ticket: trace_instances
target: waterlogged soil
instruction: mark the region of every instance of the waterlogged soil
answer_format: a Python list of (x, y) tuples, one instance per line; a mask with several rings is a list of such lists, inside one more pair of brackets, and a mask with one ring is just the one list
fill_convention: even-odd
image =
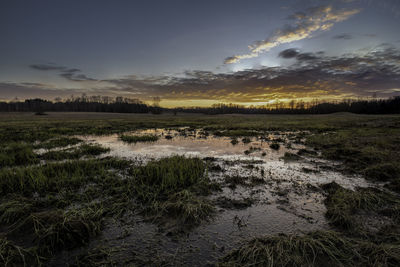
[[(177, 129), (177, 130), (155, 129), (138, 131), (124, 134), (141, 135), (156, 135), (160, 138), (156, 142), (125, 143), (120, 140), (118, 135), (96, 136), (78, 136), (88, 143), (95, 143), (110, 148), (110, 152), (103, 154), (102, 157), (110, 156), (129, 159), (142, 163), (155, 159), (175, 155), (204, 158), (209, 164), (208, 175), (210, 179), (222, 185), (222, 191), (213, 193), (209, 198), (217, 206), (217, 212), (213, 218), (185, 233), (177, 233), (167, 225), (160, 227), (157, 222), (151, 223), (136, 215), (127, 215), (124, 222), (109, 219), (102, 234), (90, 243), (88, 247), (108, 246), (114, 249), (113, 258), (120, 265), (130, 262), (152, 265), (187, 265), (204, 266), (215, 263), (222, 256), (245, 241), (255, 237), (284, 233), (303, 233), (315, 230), (331, 229), (324, 216), (326, 209), (323, 202), (325, 197), (318, 185), (334, 181), (346, 188), (373, 186), (359, 176), (348, 175), (334, 171), (339, 163), (319, 159), (316, 153), (304, 146), (303, 141), (296, 137), (298, 133), (289, 132), (271, 133), (261, 133), (242, 142), (243, 137), (237, 138), (215, 136), (202, 130)], [(55, 265), (76, 253), (77, 251), (65, 252), (54, 261)], [(274, 143), (279, 144), (279, 149), (273, 149), (269, 146)], [(300, 150), (306, 153), (294, 158), (289, 155), (297, 155)], [(232, 144), (232, 139), (236, 139), (238, 143)]]

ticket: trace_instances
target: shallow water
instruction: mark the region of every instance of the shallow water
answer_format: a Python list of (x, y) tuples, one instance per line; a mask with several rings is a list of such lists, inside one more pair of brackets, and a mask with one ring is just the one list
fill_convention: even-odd
[[(222, 192), (215, 193), (209, 198), (213, 200), (221, 198), (240, 200), (251, 198), (255, 203), (249, 207), (240, 209), (220, 206), (216, 215), (211, 221), (203, 223), (184, 236), (171, 236), (167, 227), (161, 231), (154, 224), (143, 222), (140, 217), (130, 218), (130, 223), (121, 226), (116, 222), (110, 222), (100, 238), (93, 242), (92, 246), (106, 242), (123, 248), (120, 258), (136, 257), (126, 252), (138, 251), (141, 255), (156, 255), (161, 259), (167, 259), (177, 265), (206, 265), (214, 262), (228, 251), (248, 239), (258, 236), (281, 233), (296, 233), (330, 228), (324, 216), (326, 210), (323, 202), (324, 196), (318, 185), (334, 181), (348, 188), (371, 186), (360, 176), (350, 176), (334, 171), (333, 167), (340, 163), (304, 156), (295, 161), (286, 161), (282, 158), (286, 152), (294, 153), (306, 147), (294, 139), (294, 133), (262, 133), (257, 137), (251, 137), (251, 143), (245, 144), (238, 138), (239, 144), (233, 145), (229, 137), (206, 136), (203, 131), (153, 129), (138, 131), (131, 134), (155, 134), (161, 138), (156, 142), (128, 144), (119, 140), (118, 135), (98, 136), (78, 136), (87, 142), (100, 144), (111, 149), (105, 156), (114, 156), (142, 162), (178, 154), (203, 158), (213, 158), (212, 163), (221, 167), (222, 171), (211, 171), (207, 174), (213, 180), (223, 183), (225, 176), (237, 175), (246, 179), (250, 177), (262, 178), (264, 183), (256, 185), (239, 185), (232, 189), (225, 183)], [(274, 150), (268, 146), (280, 137), (280, 150)], [(243, 151), (250, 150), (256, 147), (252, 153), (246, 155)], [(165, 139), (169, 135), (173, 139)]]

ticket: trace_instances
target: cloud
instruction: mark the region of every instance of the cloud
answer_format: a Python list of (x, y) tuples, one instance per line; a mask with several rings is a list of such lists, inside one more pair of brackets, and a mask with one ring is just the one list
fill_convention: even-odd
[[(295, 57), (296, 61), (288, 67), (265, 67), (228, 73), (216, 73), (208, 71), (187, 71), (178, 76), (138, 76), (134, 75), (97, 81), (94, 88), (91, 83), (89, 90), (84, 83), (82, 88), (76, 90), (65, 88), (55, 88), (49, 85), (30, 83), (0, 83), (0, 96), (12, 98), (16, 96), (20, 98), (41, 97), (55, 98), (55, 96), (68, 97), (72, 94), (76, 95), (84, 92), (88, 95), (100, 95), (132, 97), (147, 101), (157, 96), (166, 101), (179, 101), (184, 102), (194, 100), (203, 101), (207, 100), (238, 103), (252, 103), (259, 104), (278, 99), (302, 99), (306, 100), (319, 99), (327, 100), (348, 98), (369, 97), (376, 91), (380, 97), (388, 97), (400, 94), (400, 49), (384, 44), (372, 49), (368, 52), (359, 50), (352, 54), (347, 54), (340, 56), (328, 56), (322, 52), (312, 53), (299, 51)], [(70, 75), (80, 75), (81, 73), (68, 68)], [(88, 77), (72, 76), (76, 79)]]
[(319, 58), (320, 53), (313, 53), (307, 52), (309, 53), (301, 53), (296, 56), (296, 59), (300, 61), (302, 61), (315, 60)]
[(53, 63), (50, 63), (46, 64), (33, 64), (28, 66), (31, 68), (37, 70), (47, 71), (52, 70), (63, 70), (67, 69), (66, 67), (57, 65)]
[(294, 48), (289, 48), (291, 49), (287, 49), (280, 52), (278, 56), (286, 59), (293, 58), (294, 58), (300, 53), (298, 49)]
[(324, 55), (324, 52), (321, 51), (316, 53), (307, 52), (305, 53), (301, 53), (299, 49), (295, 48), (290, 48), (282, 51), (277, 55), (280, 57), (281, 57), (285, 59), (290, 59), (294, 58), (298, 60), (298, 61), (302, 61), (315, 60), (319, 58)]
[(381, 47), (365, 55), (355, 54), (349, 54), (338, 57), (327, 57), (322, 52), (316, 53), (300, 53), (294, 57), (299, 61), (290, 67), (269, 67), (258, 69), (253, 69), (230, 73), (215, 73), (207, 71), (187, 71), (184, 77), (159, 76), (155, 77), (140, 77), (136, 76), (109, 80), (107, 81), (115, 86), (113, 91), (128, 92), (145, 97), (154, 96), (159, 96), (163, 99), (176, 100), (211, 100), (242, 103), (254, 103), (265, 102), (272, 99), (311, 99), (315, 98), (332, 99), (338, 99), (370, 96), (372, 92), (378, 91), (382, 97), (387, 97), (400, 94), (393, 88), (400, 88), (400, 51), (393, 48)]
[(294, 21), (292, 25), (286, 25), (282, 28), (277, 30), (269, 37), (261, 41), (257, 41), (249, 46), (249, 53), (240, 55), (236, 55), (228, 57), (224, 60), (224, 64), (230, 64), (238, 62), (243, 59), (253, 58), (259, 56), (260, 53), (269, 51), (271, 49), (282, 44), (289, 43), (311, 37), (313, 33), (320, 31), (326, 31), (333, 27), (334, 24), (345, 20), (355, 14), (359, 13), (361, 9), (352, 9), (348, 10), (344, 9), (337, 10), (330, 6), (321, 6), (307, 9), (305, 12), (296, 12), (287, 18)]
[(349, 34), (345, 33), (337, 35), (336, 35), (331, 38), (336, 39), (349, 40), (353, 38), (353, 36)]
[(47, 64), (35, 64), (29, 65), (29, 67), (36, 70), (45, 71), (60, 71), (59, 76), (64, 78), (70, 81), (80, 82), (91, 81), (96, 81), (98, 80), (89, 77), (84, 74), (82, 74), (80, 69), (74, 68), (70, 68), (63, 66), (57, 65), (53, 63), (49, 63)]

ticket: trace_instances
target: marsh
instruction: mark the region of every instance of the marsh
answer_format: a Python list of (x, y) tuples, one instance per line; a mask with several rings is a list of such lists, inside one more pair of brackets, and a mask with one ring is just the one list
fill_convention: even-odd
[[(1, 115), (1, 152), (0, 191), (1, 253), (4, 263), (15, 265), (100, 265), (109, 264), (186, 265), (193, 264), (242, 265), (257, 261), (267, 265), (280, 253), (277, 249), (297, 250), (296, 246), (313, 246), (322, 242), (332, 242), (327, 248), (314, 247), (315, 255), (306, 250), (302, 257), (275, 258), (290, 264), (310, 264), (317, 257), (335, 264), (368, 264), (379, 259), (371, 257), (368, 251), (385, 251), (375, 256), (391, 264), (398, 261), (396, 242), (398, 219), (398, 173), (390, 170), (397, 167), (400, 116), (369, 116), (348, 114), (283, 116), (193, 115), (174, 116), (166, 115), (109, 114), (103, 117), (92, 113), (69, 114), (51, 113), (45, 118), (22, 113)], [(347, 255), (340, 242), (351, 247), (356, 256)], [(271, 254), (254, 254), (258, 246)]]

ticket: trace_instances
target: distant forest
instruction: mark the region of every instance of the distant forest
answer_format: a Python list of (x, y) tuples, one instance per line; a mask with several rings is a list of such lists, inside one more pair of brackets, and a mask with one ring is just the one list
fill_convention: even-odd
[(167, 108), (163, 108), (158, 105), (160, 100), (156, 97), (153, 105), (149, 105), (137, 99), (133, 99), (121, 97), (112, 98), (105, 96), (84, 96), (63, 100), (59, 98), (54, 101), (50, 101), (41, 99), (28, 99), (24, 101), (20, 101), (0, 102), (0, 112), (34, 112), (38, 114), (43, 114), (46, 112), (107, 112), (128, 113), (147, 113), (160, 114), (164, 112), (172, 112), (175, 114), (179, 112), (213, 114), (318, 114), (325, 114), (339, 112), (349, 112), (361, 114), (400, 114), (400, 96), (384, 99), (360, 100), (346, 100), (335, 102), (321, 102), (315, 101), (311, 102), (293, 101), (285, 104), (281, 103), (265, 106), (254, 106), (246, 107), (241, 105), (231, 104), (215, 104), (210, 107)]

